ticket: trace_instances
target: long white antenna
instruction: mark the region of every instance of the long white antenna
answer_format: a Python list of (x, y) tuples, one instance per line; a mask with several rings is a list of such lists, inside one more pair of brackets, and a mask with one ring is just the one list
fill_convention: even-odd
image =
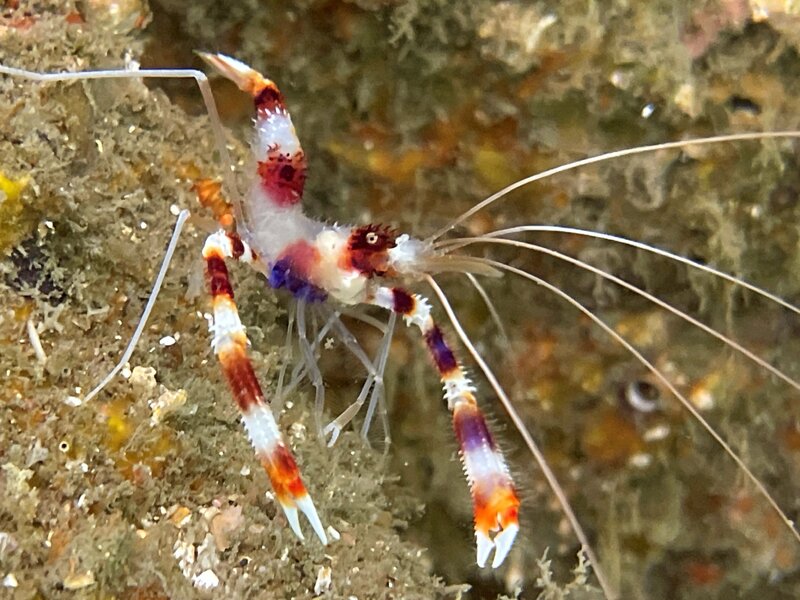
[(791, 386), (796, 390), (800, 391), (800, 383), (745, 347), (734, 340), (645, 290), (631, 283), (586, 262), (547, 247), (511, 239), (499, 237), (482, 236), (473, 238), (459, 238), (465, 243), (481, 243), (507, 245), (522, 248), (552, 256), (595, 274), (633, 292), (714, 337)]
[[(752, 292), (770, 300), (799, 315), (800, 309), (776, 295), (745, 280), (705, 264), (690, 259), (678, 254), (642, 242), (611, 234), (565, 226), (551, 225), (522, 225), (494, 231), (481, 235), (481, 238), (500, 238), (518, 233), (529, 232), (550, 232), (570, 234), (593, 238), (625, 245), (674, 260), (695, 269), (708, 273), (745, 288)], [(466, 245), (465, 241), (472, 238), (456, 238), (439, 241), (433, 245), (437, 248), (446, 248), (450, 250)]]
[(163, 79), (178, 78), (195, 80), (201, 93), (211, 123), (215, 146), (224, 165), (223, 176), (227, 193), (232, 202), (236, 218), (244, 223), (241, 218), (242, 198), (234, 177), (234, 164), (225, 142), (225, 135), (208, 78), (203, 72), (193, 69), (152, 69), (130, 70), (116, 69), (73, 72), (43, 73), (7, 66), (0, 64), (0, 74), (41, 82), (54, 82), (111, 79), (143, 79), (148, 78)]
[(183, 226), (190, 215), (189, 211), (185, 209), (179, 213), (174, 230), (149, 297), (138, 324), (122, 356), (116, 365), (97, 386), (84, 397), (84, 402), (90, 401), (118, 374), (129, 360), (142, 333), (155, 303), (176, 248)]
[(753, 140), (793, 138), (800, 138), (800, 131), (774, 131), (772, 132), (755, 132), (724, 135), (635, 147), (609, 152), (568, 163), (521, 179), (507, 186), (475, 205), (427, 238), (425, 242), (430, 244), (476, 213), (504, 197), (513, 191), (536, 181), (542, 180), (557, 174), (573, 170), (586, 166), (611, 160), (622, 157), (659, 151), (664, 150), (726, 142)]

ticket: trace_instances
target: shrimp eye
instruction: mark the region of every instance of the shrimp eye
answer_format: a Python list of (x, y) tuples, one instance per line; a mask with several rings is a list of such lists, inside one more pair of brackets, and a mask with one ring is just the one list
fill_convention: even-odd
[(396, 233), (389, 228), (379, 225), (367, 225), (353, 229), (348, 242), (348, 252), (349, 266), (369, 277), (381, 276), (387, 273), (389, 266), (389, 257), (388, 250), (396, 246)]

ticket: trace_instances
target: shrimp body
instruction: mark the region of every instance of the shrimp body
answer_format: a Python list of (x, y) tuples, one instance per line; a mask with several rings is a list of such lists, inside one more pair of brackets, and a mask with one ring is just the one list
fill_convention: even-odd
[(326, 539), (314, 507), (301, 480), (297, 466), (282, 440), (245, 353), (246, 344), (222, 258), (237, 258), (249, 262), (258, 261), (273, 289), (285, 288), (301, 302), (335, 301), (343, 305), (371, 304), (403, 316), (407, 324), (418, 328), (441, 379), (472, 495), (478, 564), (483, 567), (494, 548), (493, 568), (501, 565), (511, 548), (518, 529), (519, 500), (504, 459), (477, 404), (475, 388), (433, 318), (428, 300), (398, 287), (386, 287), (380, 279), (418, 276), (443, 259), (443, 254), (422, 241), (380, 225), (351, 226), (326, 224), (304, 215), (301, 204), (307, 163), (282, 95), (274, 83), (236, 59), (221, 55), (201, 54), (207, 62), (253, 97), (255, 108), (255, 134), (251, 145), (256, 163), (256, 176), (241, 209), (245, 223), (239, 223), (235, 234), (222, 230), (208, 238), (204, 251), (214, 305), (214, 347), (242, 413), (246, 428), (294, 531), (301, 535), (297, 521), (297, 507), (305, 513), (323, 543)]

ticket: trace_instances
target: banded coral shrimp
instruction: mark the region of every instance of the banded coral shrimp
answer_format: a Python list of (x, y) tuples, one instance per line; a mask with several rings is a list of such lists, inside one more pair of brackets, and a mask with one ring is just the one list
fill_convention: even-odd
[[(468, 547), (469, 545), (467, 540), (467, 536), (465, 534), (464, 539), (460, 540), (459, 539), (458, 545), (466, 546)], [(592, 458), (591, 453), (587, 453), (589, 454), (589, 459), (591, 459)], [(294, 111), (295, 116), (297, 116), (297, 111)], [(438, 406), (434, 407), (438, 410), (439, 408)], [(521, 373), (517, 373), (518, 376)]]

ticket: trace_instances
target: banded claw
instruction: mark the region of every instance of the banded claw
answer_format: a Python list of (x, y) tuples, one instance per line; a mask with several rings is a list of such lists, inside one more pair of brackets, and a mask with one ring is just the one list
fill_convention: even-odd
[(278, 499), (280, 504), (294, 533), (300, 540), (304, 541), (305, 539), (299, 524), (298, 508), (306, 517), (323, 545), (327, 545), (328, 541), (323, 526), (310, 496), (307, 494), (299, 498), (289, 499)]
[(492, 550), (496, 550), (494, 556), (491, 567), (494, 568), (501, 566), (510, 551), (516, 536), (519, 530), (519, 525), (515, 523), (505, 527), (492, 538), (486, 533), (480, 531), (476, 531), (477, 550), (477, 563), (479, 567), (483, 568)]
[(281, 442), (274, 447), (270, 453), (261, 456), (261, 461), (270, 480), (277, 499), (282, 508), (293, 531), (299, 539), (305, 540), (304, 536), (300, 527), (298, 509), (305, 515), (323, 545), (327, 545), (327, 537), (313, 502), (301, 479), (299, 470), (292, 455), (286, 446)]
[(483, 569), (493, 548), (494, 552), (491, 568), (498, 568), (504, 561), (510, 551), (519, 529), (518, 513), (519, 505), (519, 500), (513, 487), (507, 478), (502, 478), (486, 489), (473, 488), (476, 542), (477, 548), (477, 565)]

